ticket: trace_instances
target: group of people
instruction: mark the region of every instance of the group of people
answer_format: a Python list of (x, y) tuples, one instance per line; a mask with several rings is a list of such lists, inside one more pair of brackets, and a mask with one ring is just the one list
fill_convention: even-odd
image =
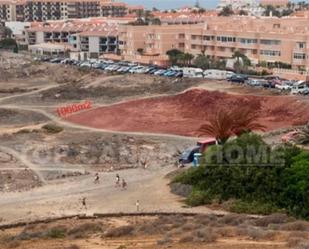
[[(127, 181), (126, 183), (125, 179), (120, 180), (122, 179), (120, 178), (119, 174), (116, 174), (116, 180), (115, 187), (123, 187), (121, 188), (125, 190), (127, 187)], [(95, 175), (94, 182), (95, 184), (99, 184), (100, 182), (100, 178), (99, 173), (96, 173)]]

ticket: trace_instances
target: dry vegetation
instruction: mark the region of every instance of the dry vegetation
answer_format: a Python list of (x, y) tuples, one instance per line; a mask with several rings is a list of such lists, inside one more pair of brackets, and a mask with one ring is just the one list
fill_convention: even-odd
[(185, 216), (179, 215), (148, 217), (134, 217), (90, 219), (82, 220), (72, 219), (44, 224), (29, 225), (23, 228), (7, 230), (1, 233), (1, 244), (6, 248), (30, 248), (28, 241), (31, 241), (31, 248), (35, 248), (43, 239), (47, 245), (51, 245), (58, 240), (67, 241), (71, 243), (70, 248), (77, 248), (82, 241), (98, 240), (102, 243), (110, 243), (114, 240), (117, 241), (121, 240), (128, 243), (132, 240), (138, 239), (142, 241), (148, 237), (156, 238), (153, 247), (167, 245), (205, 245), (204, 249), (208, 245), (216, 245), (227, 241), (226, 248), (228, 248), (228, 239), (241, 241), (247, 245), (247, 248), (263, 248), (263, 244), (267, 243), (271, 245), (281, 244), (281, 248), (307, 248), (309, 241), (309, 223), (304, 221), (294, 221), (288, 217), (280, 214), (276, 214), (260, 218), (251, 218), (247, 216), (234, 214), (226, 215), (222, 217), (218, 217), (214, 215), (201, 215)]

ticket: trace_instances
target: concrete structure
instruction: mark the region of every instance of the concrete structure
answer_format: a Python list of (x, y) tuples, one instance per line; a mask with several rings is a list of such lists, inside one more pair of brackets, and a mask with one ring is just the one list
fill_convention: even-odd
[(276, 6), (280, 7), (287, 6), (289, 2), (289, 0), (260, 0), (260, 4), (264, 6), (270, 5), (273, 6), (278, 7)]
[(94, 17), (107, 16), (120, 17), (126, 15), (132, 11), (132, 7), (124, 3), (114, 2), (114, 0), (4, 0), (0, 0), (0, 21), (35, 21), (56, 20)]
[(12, 32), (12, 38), (14, 38), (19, 45), (25, 45), (29, 44), (27, 42), (25, 30), (30, 27), (30, 23), (28, 22), (5, 22), (5, 26), (11, 30)]
[(66, 55), (68, 55), (72, 48), (67, 44), (63, 44), (57, 43), (59, 44), (45, 43), (40, 43), (42, 44), (30, 45), (28, 49), (28, 50), (33, 54), (41, 56), (43, 55), (50, 56), (58, 56), (63, 57)]
[(280, 62), (289, 64), (295, 69), (305, 69), (309, 70), (309, 18), (266, 18), (244, 17), (208, 17), (204, 23), (191, 25), (172, 25), (150, 26), (146, 28), (143, 26), (121, 26), (119, 30), (119, 47), (123, 56), (140, 56), (139, 51), (143, 50), (143, 56), (164, 56), (168, 50), (175, 48), (194, 55), (203, 54), (219, 59), (226, 59), (231, 58), (234, 52), (238, 50), (248, 56), (254, 64), (264, 61), (269, 63)]

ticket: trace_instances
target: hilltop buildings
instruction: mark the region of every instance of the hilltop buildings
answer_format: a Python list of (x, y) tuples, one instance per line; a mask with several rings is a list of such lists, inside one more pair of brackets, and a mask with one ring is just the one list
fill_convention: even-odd
[(102, 16), (120, 17), (132, 13), (143, 10), (143, 6), (130, 6), (124, 3), (114, 2), (114, 0), (0, 0), (0, 21), (34, 21), (57, 20), (77, 18), (99, 17)]

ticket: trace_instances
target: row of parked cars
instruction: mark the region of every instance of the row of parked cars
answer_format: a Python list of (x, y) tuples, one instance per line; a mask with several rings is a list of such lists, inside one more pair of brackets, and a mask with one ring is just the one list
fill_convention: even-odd
[(83, 68), (90, 68), (103, 70), (109, 72), (125, 73), (144, 74), (151, 74), (160, 76), (173, 77), (183, 77), (183, 72), (181, 69), (171, 68), (161, 68), (157, 66), (153, 65), (148, 65), (146, 66), (135, 63), (123, 61), (119, 62), (115, 62), (111, 60), (96, 60), (94, 59), (86, 61), (81, 61), (65, 58), (67, 59), (56, 58), (48, 60), (42, 60), (44, 61), (48, 61), (52, 63), (68, 64), (77, 66)]
[(105, 60), (91, 59), (86, 61), (82, 61), (70, 59), (41, 57), (36, 59), (43, 61), (47, 61), (53, 63), (57, 63), (74, 65), (83, 68), (91, 68), (103, 70), (109, 72), (125, 73), (144, 74), (151, 74), (159, 76), (174, 77), (202, 78), (218, 80), (227, 80), (233, 83), (245, 84), (251, 86), (256, 87), (275, 88), (281, 91), (289, 91), (293, 94), (298, 94), (309, 95), (309, 82), (301, 81), (294, 81), (283, 79), (277, 76), (255, 77), (250, 77), (246, 75), (238, 74), (231, 71), (211, 69), (209, 70), (203, 70), (199, 68), (187, 67), (177, 67), (163, 68), (153, 65), (140, 65), (136, 63), (123, 61), (117, 62), (110, 60)]
[(274, 88), (279, 90), (280, 91), (284, 91), (289, 92), (292, 94), (296, 94), (309, 95), (309, 81), (305, 81), (289, 80), (283, 79), (277, 76), (269, 76), (261, 78), (252, 78), (245, 75), (235, 74), (230, 77), (227, 80), (233, 83), (237, 83), (244, 84), (255, 87), (257, 87)]

